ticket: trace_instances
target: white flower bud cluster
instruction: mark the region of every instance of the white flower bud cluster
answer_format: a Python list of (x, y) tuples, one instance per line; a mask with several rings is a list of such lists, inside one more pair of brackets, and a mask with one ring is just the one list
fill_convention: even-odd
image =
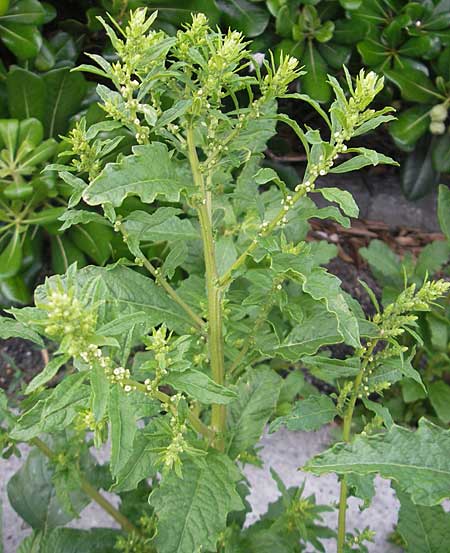
[(429, 129), (431, 133), (437, 135), (441, 135), (445, 133), (446, 127), (445, 122), (447, 118), (448, 114), (448, 107), (447, 103), (442, 103), (434, 106), (430, 111), (430, 116), (431, 120)]

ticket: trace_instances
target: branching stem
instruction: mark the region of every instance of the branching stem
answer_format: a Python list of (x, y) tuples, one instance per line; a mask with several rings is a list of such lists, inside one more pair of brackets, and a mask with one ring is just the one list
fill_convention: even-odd
[[(121, 526), (123, 530), (129, 533), (139, 533), (139, 530), (133, 525), (131, 521), (118, 510), (93, 486), (88, 481), (84, 476), (80, 475), (81, 488), (87, 496), (91, 498), (95, 502), (117, 522)], [(55, 453), (39, 438), (37, 437), (30, 440), (30, 443), (35, 446), (46, 456), (51, 460), (55, 460)]]

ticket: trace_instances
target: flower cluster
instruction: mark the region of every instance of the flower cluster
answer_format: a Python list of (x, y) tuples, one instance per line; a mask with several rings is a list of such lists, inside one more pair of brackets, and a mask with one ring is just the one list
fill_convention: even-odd
[(71, 150), (63, 153), (63, 155), (71, 154), (74, 156), (71, 162), (72, 167), (79, 173), (87, 173), (91, 181), (98, 175), (102, 168), (100, 160), (100, 151), (98, 143), (91, 144), (87, 136), (86, 129), (86, 121), (83, 117), (69, 133), (65, 140), (71, 145)]
[[(426, 281), (420, 289), (416, 290), (415, 284), (408, 287), (400, 294), (395, 302), (388, 305), (382, 313), (377, 313), (373, 318), (373, 322), (380, 328), (378, 337), (367, 341), (366, 345), (358, 352), (363, 360), (364, 374), (361, 387), (358, 391), (359, 397), (364, 397), (374, 392), (380, 393), (391, 385), (387, 382), (372, 382), (371, 377), (386, 360), (400, 356), (409, 349), (405, 346), (400, 344), (398, 340), (409, 328), (413, 327), (418, 317), (416, 311), (429, 311), (432, 304), (450, 290), (450, 282), (442, 280)], [(375, 348), (381, 342), (385, 346), (375, 352)]]
[(76, 292), (76, 287), (72, 286), (66, 288), (60, 278), (54, 280), (55, 286), (48, 285), (47, 298), (45, 302), (36, 302), (37, 307), (47, 312), (44, 330), (51, 338), (61, 342), (61, 350), (66, 352), (71, 356), (78, 357), (90, 344), (96, 327), (97, 315), (95, 307), (87, 304), (78, 299)]

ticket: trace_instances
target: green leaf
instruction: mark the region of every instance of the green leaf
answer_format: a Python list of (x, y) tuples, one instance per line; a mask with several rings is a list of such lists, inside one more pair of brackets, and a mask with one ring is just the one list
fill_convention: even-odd
[(445, 134), (436, 138), (433, 145), (432, 152), (433, 165), (435, 169), (439, 172), (444, 173), (450, 173), (450, 133), (446, 132)]
[(158, 142), (154, 142), (145, 146), (134, 146), (132, 155), (124, 157), (121, 162), (108, 164), (102, 172), (86, 189), (83, 195), (85, 201), (91, 205), (98, 205), (104, 203), (110, 203), (116, 207), (120, 206), (125, 198), (130, 195), (138, 195), (144, 203), (152, 203), (157, 197), (171, 201), (178, 201), (182, 190), (189, 186), (192, 177), (186, 165), (173, 159), (170, 155), (166, 145)]
[(59, 274), (65, 273), (71, 264), (76, 262), (79, 269), (87, 264), (85, 255), (79, 250), (67, 236), (61, 236), (55, 235), (51, 241), (51, 248), (52, 268), (54, 273)]
[(174, 471), (165, 476), (158, 487), (150, 495), (149, 502), (154, 508), (158, 519), (155, 543), (160, 553), (191, 553), (202, 548), (206, 550), (214, 550), (220, 533), (225, 530), (228, 513), (241, 510), (244, 506), (240, 497), (236, 490), (236, 483), (242, 477), (233, 462), (223, 454), (210, 452), (203, 463), (198, 464), (188, 458), (183, 464), (183, 479), (178, 478)]
[(396, 120), (389, 125), (389, 131), (398, 147), (407, 151), (411, 151), (418, 140), (428, 131), (430, 123), (430, 115), (429, 117), (430, 106), (417, 105), (402, 111), (398, 116)]
[[(58, 500), (53, 482), (54, 466), (38, 449), (32, 449), (28, 455), (25, 462), (9, 481), (7, 485), (8, 498), (13, 508), (32, 528), (44, 530), (65, 525), (73, 519), (74, 515), (67, 512)], [(91, 500), (80, 491), (69, 493), (72, 503), (79, 513)]]
[(34, 117), (42, 121), (44, 117), (46, 102), (45, 84), (42, 77), (30, 71), (14, 65), (9, 71), (7, 77), (6, 82), (8, 97), (8, 104), (11, 116), (21, 120), (31, 117)]
[(391, 54), (381, 43), (376, 40), (370, 38), (357, 43), (357, 49), (362, 59), (364, 64), (370, 66), (376, 66), (384, 64), (389, 58)]
[(265, 9), (248, 0), (220, 0), (219, 5), (222, 15), (222, 19), (225, 26), (239, 31), (249, 38), (257, 36), (264, 32), (268, 24), (270, 16), (269, 12)]
[(323, 425), (332, 421), (337, 414), (335, 405), (331, 398), (325, 395), (312, 395), (306, 399), (298, 401), (294, 404), (292, 412), (288, 416), (279, 417), (272, 422), (270, 426), (270, 432), (275, 432), (284, 426), (291, 431), (311, 431), (320, 429)]
[(87, 91), (87, 84), (83, 76), (79, 73), (71, 72), (70, 67), (60, 67), (45, 73), (43, 77), (46, 88), (46, 109), (43, 122), (48, 137), (57, 137), (66, 132), (69, 122), (69, 118), (79, 110), (82, 101)]
[(216, 259), (217, 269), (219, 277), (226, 273), (226, 272), (232, 265), (238, 256), (236, 248), (233, 237), (229, 236), (220, 236), (217, 240), (215, 244), (216, 252)]
[[(101, 326), (131, 314), (145, 312), (148, 317), (147, 325), (156, 326), (164, 322), (169, 328), (181, 333), (191, 330), (192, 322), (188, 315), (174, 302), (169, 298), (165, 292), (150, 279), (127, 267), (120, 265), (113, 265), (104, 268), (91, 266), (77, 271), (76, 280), (83, 292), (84, 297), (87, 301), (98, 302), (99, 307), (98, 318), (98, 325)], [(46, 292), (44, 287), (37, 287), (36, 296), (37, 301), (45, 301)], [(130, 329), (133, 325), (133, 321), (130, 321)]]
[(9, 241), (7, 245), (0, 255), (0, 280), (4, 280), (16, 275), (19, 271), (21, 267), (23, 258), (21, 237), (18, 231), (16, 230)]
[(45, 537), (44, 547), (45, 553), (111, 553), (115, 548), (118, 539), (121, 535), (120, 531), (108, 528), (94, 528), (90, 530), (82, 530), (71, 528), (57, 528), (46, 534)]
[(46, 12), (42, 4), (37, 0), (16, 0), (5, 14), (1, 16), (1, 22), (7, 22), (20, 23), (28, 25), (40, 25), (46, 22)]
[(69, 359), (69, 355), (60, 355), (54, 357), (45, 367), (39, 374), (34, 377), (28, 385), (25, 392), (27, 394), (31, 393), (48, 382), (56, 375), (59, 370)]
[(363, 500), (363, 505), (359, 508), (362, 510), (369, 507), (375, 494), (374, 478), (373, 475), (367, 475), (363, 476), (356, 474), (351, 473), (346, 476), (346, 482), (349, 490), (349, 494), (353, 496)]
[(303, 364), (307, 367), (314, 376), (326, 381), (332, 381), (338, 378), (345, 378), (358, 375), (360, 368), (360, 359), (356, 357), (347, 358), (343, 360), (331, 358), (319, 355), (313, 356), (303, 356), (301, 360)]
[(448, 241), (450, 242), (450, 218), (448, 215), (450, 212), (450, 188), (443, 184), (439, 185), (438, 200), (438, 217), (440, 226)]
[(450, 514), (444, 511), (441, 506), (429, 507), (425, 507), (414, 504), (406, 493), (397, 492), (398, 499), (400, 500), (400, 506), (397, 530), (405, 542), (408, 553), (447, 553), (448, 549), (448, 530), (450, 527)]
[(378, 281), (384, 286), (388, 284), (401, 288), (403, 281), (403, 274), (400, 261), (396, 254), (392, 250), (389, 246), (380, 240), (375, 239), (371, 241), (368, 247), (360, 248), (359, 252), (362, 257), (369, 263), (371, 270)]
[(383, 74), (398, 87), (404, 100), (416, 103), (421, 103), (425, 104), (434, 103), (440, 99), (440, 95), (430, 79), (426, 75), (423, 71), (405, 65), (401, 66), (397, 63), (393, 69), (385, 69)]
[(204, 404), (227, 404), (236, 399), (237, 395), (233, 390), (217, 384), (205, 374), (193, 369), (180, 372), (172, 371), (164, 378), (164, 382), (171, 385), (177, 390), (184, 392), (193, 398)]
[(14, 337), (18, 337), (33, 342), (43, 348), (46, 347), (42, 339), (37, 332), (36, 332), (23, 323), (10, 318), (0, 317), (0, 339), (6, 339)]
[(427, 140), (420, 140), (417, 144), (416, 149), (410, 154), (402, 165), (401, 184), (403, 192), (408, 199), (412, 200), (416, 200), (424, 196), (436, 187), (439, 181), (439, 173), (433, 168), (431, 151), (433, 146), (429, 144)]
[(351, 445), (340, 443), (309, 461), (303, 469), (318, 475), (333, 472), (340, 474), (356, 473), (361, 475), (379, 473), (382, 477), (395, 480), (401, 489), (411, 495), (413, 502), (422, 505), (431, 506), (439, 503), (450, 496), (450, 431), (441, 428), (422, 418), (416, 432), (394, 425), (388, 433), (372, 436), (358, 436)]
[(330, 170), (331, 173), (343, 173), (357, 170), (363, 167), (371, 165), (375, 166), (381, 164), (398, 165), (398, 163), (390, 157), (365, 148), (355, 148), (348, 151), (353, 151), (360, 152), (360, 154), (338, 165)]
[[(415, 271), (415, 275), (424, 280), (427, 275), (430, 276), (435, 274), (448, 262), (450, 254), (450, 245), (445, 241), (439, 240), (441, 241), (436, 241), (429, 244), (422, 249), (417, 260)], [(448, 214), (450, 214), (449, 210)]]
[(57, 219), (63, 222), (59, 230), (62, 231), (67, 229), (74, 225), (81, 224), (85, 224), (93, 222), (107, 226), (111, 226), (109, 222), (102, 216), (98, 213), (91, 211), (71, 209), (69, 210), (65, 209), (63, 213)]
[(136, 420), (136, 416), (132, 396), (124, 392), (120, 386), (112, 386), (110, 396), (109, 411), (109, 415), (111, 426), (111, 452), (110, 467), (113, 477), (116, 477), (119, 472), (126, 464), (133, 452), (133, 442), (137, 431)]
[(327, 65), (317, 49), (313, 45), (312, 41), (308, 40), (302, 63), (304, 63), (306, 74), (300, 77), (301, 88), (303, 92), (317, 101), (323, 103), (330, 101), (332, 95), (332, 91), (327, 80)]
[(86, 377), (86, 373), (75, 373), (64, 378), (45, 399), (41, 399), (30, 409), (21, 415), (11, 433), (11, 438), (23, 441), (28, 441), (42, 433), (59, 432), (68, 426), (78, 414), (79, 410), (87, 407), (89, 398), (89, 387), (84, 385), (83, 382)]
[(388, 409), (380, 403), (364, 398), (363, 401), (365, 407), (371, 411), (376, 415), (382, 419), (385, 426), (388, 430), (392, 427), (394, 423), (391, 415)]
[(359, 213), (359, 209), (351, 193), (347, 191), (338, 188), (330, 187), (318, 189), (319, 193), (326, 199), (331, 202), (336, 202), (340, 207), (344, 213), (350, 217), (358, 217)]
[(42, 44), (42, 37), (37, 27), (29, 25), (17, 23), (3, 23), (0, 19), (0, 37), (8, 49), (20, 60), (26, 60), (34, 57), (38, 54)]
[(228, 408), (228, 433), (226, 450), (231, 458), (235, 458), (241, 453), (256, 443), (262, 434), (265, 425), (274, 411), (277, 404), (282, 382), (281, 378), (273, 371), (267, 368), (249, 370), (239, 381), (237, 389), (238, 397)]
[(431, 404), (439, 419), (446, 425), (450, 423), (450, 386), (442, 380), (438, 380), (428, 385), (428, 393)]
[(103, 220), (101, 223), (95, 222), (90, 222), (83, 225), (72, 227), (69, 231), (68, 235), (77, 248), (89, 257), (94, 260), (96, 264), (103, 265), (110, 257), (112, 252), (110, 244), (114, 235), (113, 230), (109, 227), (104, 225)]
[(126, 462), (116, 474), (116, 481), (112, 487), (112, 491), (117, 492), (121, 492), (135, 489), (138, 484), (143, 480), (153, 477), (157, 472), (160, 456), (160, 449), (168, 446), (171, 440), (170, 433), (168, 436), (160, 416), (151, 420), (149, 424), (144, 428), (138, 430), (133, 441), (132, 452)]

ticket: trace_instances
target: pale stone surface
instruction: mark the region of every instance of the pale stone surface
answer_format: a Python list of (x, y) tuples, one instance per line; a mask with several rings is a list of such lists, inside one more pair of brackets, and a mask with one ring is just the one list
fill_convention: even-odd
[[(330, 442), (330, 430), (327, 426), (320, 431), (311, 433), (280, 431), (275, 434), (265, 434), (260, 443), (262, 457), (266, 466), (262, 469), (251, 466), (246, 467), (245, 473), (252, 486), (252, 491), (249, 499), (254, 511), (249, 515), (247, 523), (251, 524), (267, 509), (267, 505), (278, 497), (278, 490), (270, 474), (270, 467), (274, 468), (288, 487), (301, 484), (306, 478), (305, 494), (309, 495), (314, 493), (318, 503), (330, 505), (337, 501), (339, 489), (336, 477), (331, 475), (318, 478), (298, 470), (310, 457), (326, 448)], [(359, 510), (360, 501), (351, 497), (348, 515), (348, 526), (350, 530), (356, 527), (362, 529), (368, 526), (377, 533), (375, 543), (369, 546), (370, 553), (397, 553), (401, 551), (389, 544), (387, 538), (394, 528), (397, 519), (398, 503), (388, 481), (377, 478), (377, 493), (372, 506), (363, 512)], [(29, 533), (29, 529), (21, 521), (10, 507), (6, 494), (7, 481), (20, 466), (22, 460), (15, 458), (0, 461), (0, 500), (3, 505), (3, 516), (5, 553), (15, 553), (22, 539)], [(81, 529), (96, 526), (112, 526), (109, 517), (94, 504), (90, 504), (82, 513), (80, 519), (70, 525)], [(327, 523), (336, 526), (336, 515), (332, 513), (326, 517)], [(327, 553), (336, 553), (333, 542), (325, 544)], [(99, 455), (101, 461), (106, 458), (106, 450)], [(24, 455), (27, 449), (23, 448)]]

